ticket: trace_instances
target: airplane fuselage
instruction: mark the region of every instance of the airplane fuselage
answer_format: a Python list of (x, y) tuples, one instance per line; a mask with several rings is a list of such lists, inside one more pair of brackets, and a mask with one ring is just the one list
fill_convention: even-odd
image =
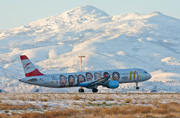
[(137, 68), (133, 69), (123, 69), (113, 70), (95, 71), (82, 72), (74, 73), (70, 73), (54, 74), (44, 75), (29, 77), (24, 78), (19, 80), (19, 81), (24, 82), (30, 84), (42, 86), (47, 87), (55, 88), (74, 87), (79, 86), (89, 88), (91, 88), (85, 85), (87, 84), (82, 84), (80, 83), (92, 82), (102, 78), (106, 76), (105, 74), (109, 74), (110, 76), (111, 77), (107, 80), (109, 81), (114, 80), (112, 81), (116, 81), (119, 83), (125, 83), (138, 82), (145, 81), (151, 78), (151, 76), (149, 73), (142, 69), (138, 69)]
[(126, 83), (135, 82), (136, 84), (136, 89), (139, 89), (138, 84), (138, 82), (145, 81), (151, 78), (151, 75), (147, 72), (145, 70), (136, 68), (132, 69), (124, 69), (114, 70), (94, 71), (85, 72), (69, 73), (53, 74), (49, 74), (49, 75), (41, 73), (28, 58), (26, 55), (20, 55), (20, 58), (22, 63), (26, 78), (20, 79), (19, 80), (20, 82), (47, 87), (56, 88), (73, 87), (77, 87), (77, 86), (81, 87), (78, 92), (84, 92), (84, 90), (82, 87), (85, 87), (89, 89), (92, 89), (92, 92), (98, 92), (98, 91), (97, 87), (100, 86), (106, 87), (112, 89), (118, 88), (119, 87), (119, 83)]

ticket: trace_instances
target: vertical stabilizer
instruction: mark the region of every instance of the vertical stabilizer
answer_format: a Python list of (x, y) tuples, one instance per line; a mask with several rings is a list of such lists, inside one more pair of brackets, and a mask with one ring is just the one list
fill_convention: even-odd
[(26, 77), (36, 76), (45, 75), (41, 73), (34, 65), (28, 58), (26, 55), (20, 55), (20, 57), (23, 67), (25, 74)]

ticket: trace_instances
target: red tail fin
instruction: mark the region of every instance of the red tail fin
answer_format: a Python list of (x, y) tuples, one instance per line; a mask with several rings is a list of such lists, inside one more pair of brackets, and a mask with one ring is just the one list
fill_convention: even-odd
[(25, 74), (26, 77), (36, 76), (45, 75), (41, 73), (33, 64), (28, 58), (26, 55), (20, 55), (20, 57), (23, 67)]

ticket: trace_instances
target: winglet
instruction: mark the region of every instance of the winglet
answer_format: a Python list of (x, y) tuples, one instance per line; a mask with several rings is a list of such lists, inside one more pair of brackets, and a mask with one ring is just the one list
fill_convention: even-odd
[(20, 57), (23, 67), (25, 74), (26, 77), (36, 76), (45, 75), (41, 73), (34, 65), (28, 58), (26, 55), (20, 55)]

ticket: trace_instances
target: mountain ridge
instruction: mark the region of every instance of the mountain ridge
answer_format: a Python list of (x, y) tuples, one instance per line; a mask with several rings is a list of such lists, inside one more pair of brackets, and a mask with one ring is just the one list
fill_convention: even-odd
[[(178, 70), (180, 70), (180, 50), (179, 46), (180, 44), (180, 20), (167, 16), (159, 12), (154, 12), (150, 14), (144, 15), (136, 13), (114, 16), (110, 16), (103, 11), (91, 6), (82, 6), (77, 8), (70, 10), (60, 14), (39, 20), (24, 26), (9, 30), (1, 31), (0, 36), (0, 69), (2, 70), (0, 73), (0, 82), (1, 88), (8, 92), (22, 92), (26, 91), (29, 92), (40, 88), (40, 91), (50, 91), (48, 92), (57, 91), (71, 91), (75, 89), (51, 89), (29, 85), (18, 82), (18, 79), (24, 77), (22, 66), (19, 57), (20, 54), (27, 55), (38, 68), (44, 73), (50, 74), (51, 73), (79, 72), (79, 56), (84, 55), (87, 57), (83, 59), (83, 71), (119, 69), (132, 68), (142, 68), (152, 73), (152, 78), (150, 81), (140, 84), (144, 89), (141, 89), (142, 92), (148, 92), (145, 89), (153, 88), (153, 85), (159, 85), (159, 91), (178, 92), (177, 88), (180, 88), (180, 82), (177, 81), (180, 75)], [(134, 84), (125, 84), (120, 86), (120, 88), (116, 90), (122, 92), (125, 90), (133, 90)], [(171, 85), (168, 83), (170, 80), (178, 82)], [(69, 13), (73, 18), (64, 16), (63, 15)], [(162, 80), (162, 84), (158, 82)], [(169, 89), (166, 89), (168, 85)], [(27, 88), (31, 88), (28, 91)]]

